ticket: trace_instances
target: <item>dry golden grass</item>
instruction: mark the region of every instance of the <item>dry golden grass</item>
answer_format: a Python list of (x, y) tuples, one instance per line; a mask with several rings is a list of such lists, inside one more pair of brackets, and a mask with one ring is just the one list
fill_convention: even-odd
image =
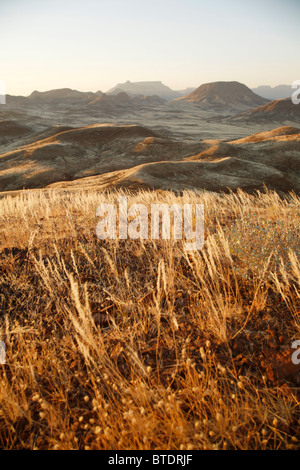
[(120, 192), (95, 193), (53, 191), (29, 193), (0, 199), (0, 340), (6, 341), (7, 363), (0, 366), (0, 447), (7, 449), (280, 449), (300, 448), (299, 373), (291, 362), (291, 342), (300, 338), (300, 273), (299, 258), (300, 199), (291, 193), (284, 201), (271, 191), (250, 196), (242, 193), (222, 195), (186, 192), (179, 197), (170, 192), (126, 192), (129, 203), (205, 203), (205, 243), (202, 252), (187, 252), (182, 241), (98, 240), (96, 236), (96, 208), (102, 202), (116, 202)]

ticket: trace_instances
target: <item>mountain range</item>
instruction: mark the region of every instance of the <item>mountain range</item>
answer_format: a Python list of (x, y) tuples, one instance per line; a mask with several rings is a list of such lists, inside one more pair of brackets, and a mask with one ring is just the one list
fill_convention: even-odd
[(272, 100), (276, 100), (291, 97), (292, 87), (287, 85), (282, 85), (272, 88), (268, 86), (260, 86), (251, 90), (245, 85), (235, 81), (229, 82), (220, 82), (206, 83), (197, 88), (188, 88), (184, 90), (173, 90), (159, 81), (152, 81), (134, 82), (126, 81), (128, 82), (118, 84), (105, 93), (99, 90), (96, 92), (84, 92), (66, 88), (51, 90), (42, 92), (35, 90), (28, 97), (9, 95), (6, 96), (6, 104), (14, 106), (22, 106), (27, 105), (31, 106), (40, 105), (44, 105), (59, 106), (61, 103), (76, 106), (89, 106), (93, 105), (108, 106), (121, 106), (125, 104), (135, 106), (148, 104), (152, 104), (156, 105), (161, 104), (165, 101), (175, 101), (173, 100), (195, 103), (204, 108), (243, 105), (250, 107), (255, 107), (263, 105)]
[(161, 97), (157, 95), (149, 96), (140, 95), (133, 97), (121, 90), (119, 90), (116, 94), (108, 95), (99, 91), (97, 93), (89, 92), (83, 92), (66, 88), (42, 92), (36, 91), (33, 92), (27, 97), (8, 95), (6, 97), (6, 101), (7, 105), (18, 106), (38, 106), (42, 105), (55, 106), (100, 106), (105, 107), (110, 106), (136, 105), (143, 104), (154, 105), (162, 104), (165, 100)]
[(275, 100), (287, 98), (290, 98), (293, 90), (291, 86), (292, 85), (279, 85), (274, 87), (263, 85), (265, 86), (259, 86), (255, 88), (252, 88), (252, 91), (261, 96), (267, 99), (271, 100)]

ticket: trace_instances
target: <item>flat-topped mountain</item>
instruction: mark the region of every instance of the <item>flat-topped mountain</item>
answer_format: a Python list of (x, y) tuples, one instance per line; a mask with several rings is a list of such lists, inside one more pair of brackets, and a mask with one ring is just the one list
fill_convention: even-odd
[(244, 84), (234, 81), (229, 82), (221, 81), (208, 83), (202, 85), (189, 94), (178, 99), (178, 101), (195, 103), (203, 108), (230, 108), (249, 107), (247, 108), (255, 107), (266, 104), (269, 101), (257, 95)]
[(176, 91), (165, 85), (160, 81), (148, 81), (134, 82), (126, 81), (128, 82), (118, 84), (106, 93), (110, 95), (113, 94), (117, 94), (121, 92), (121, 91), (125, 92), (130, 96), (135, 96), (142, 95), (147, 96), (156, 95), (166, 100), (171, 100), (182, 96), (192, 89), (189, 89), (181, 91)]

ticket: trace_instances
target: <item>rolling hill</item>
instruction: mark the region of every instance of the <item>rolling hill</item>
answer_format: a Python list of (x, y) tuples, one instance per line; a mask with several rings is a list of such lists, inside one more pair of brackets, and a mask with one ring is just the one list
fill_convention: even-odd
[(253, 134), (245, 138), (225, 141), (219, 139), (201, 140), (197, 142), (179, 141), (159, 134), (146, 127), (134, 125), (97, 124), (78, 128), (52, 128), (41, 133), (39, 139), (0, 155), (0, 191), (10, 191), (25, 188), (41, 188), (56, 183), (54, 187), (60, 187), (85, 189), (91, 184), (103, 188), (116, 186), (157, 188), (181, 190), (185, 189), (205, 189), (213, 191), (222, 191), (240, 188), (249, 191), (260, 189), (265, 185), (273, 189), (284, 192), (292, 190), (300, 192), (300, 129), (293, 127), (282, 127), (266, 132)]
[(236, 117), (236, 120), (239, 120), (247, 122), (263, 122), (261, 123), (270, 122), (282, 122), (287, 121), (296, 122), (300, 122), (300, 105), (295, 105), (289, 98), (287, 99), (276, 100), (251, 110), (245, 112)]
[(0, 191), (15, 190), (23, 188), (41, 188), (53, 182), (76, 179), (91, 175), (95, 175), (122, 169), (127, 169), (142, 163), (164, 160), (178, 159), (200, 150), (204, 145), (177, 142), (167, 138), (161, 137), (146, 127), (134, 125), (123, 125), (97, 124), (78, 128), (57, 128), (53, 127), (41, 133), (39, 137), (32, 138), (29, 143), (0, 154)]

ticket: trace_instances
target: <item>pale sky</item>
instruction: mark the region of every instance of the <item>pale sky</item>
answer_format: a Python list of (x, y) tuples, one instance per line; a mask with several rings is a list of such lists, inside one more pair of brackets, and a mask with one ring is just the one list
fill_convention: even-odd
[(7, 93), (28, 95), (34, 90), (42, 91), (66, 87), (83, 91), (106, 91), (118, 83), (128, 81), (159, 80), (174, 89), (183, 89), (190, 86), (196, 87), (207, 82), (222, 80), (237, 80), (249, 86), (288, 84), (300, 79), (299, 47), (300, 43), (300, 0), (91, 0), (0, 0), (0, 35), (1, 45), (0, 80), (4, 81)]

